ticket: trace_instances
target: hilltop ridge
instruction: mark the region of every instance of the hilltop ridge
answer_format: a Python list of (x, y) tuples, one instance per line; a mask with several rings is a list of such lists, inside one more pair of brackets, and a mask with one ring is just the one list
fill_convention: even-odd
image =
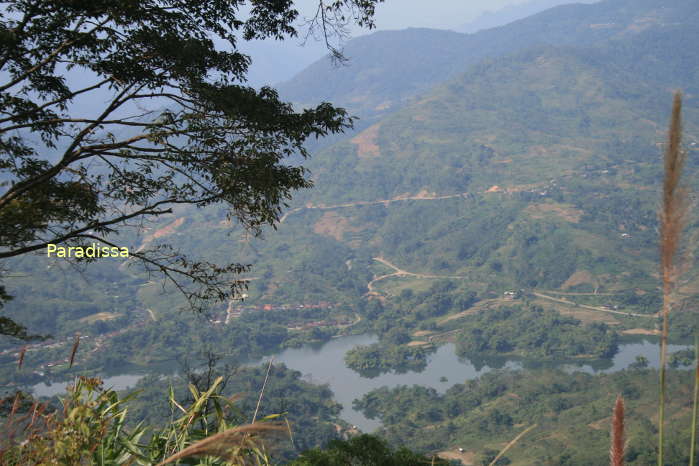
[(402, 106), (411, 98), (442, 82), (449, 80), (484, 58), (492, 59), (541, 45), (586, 47), (626, 38), (631, 35), (667, 27), (675, 23), (687, 25), (696, 24), (697, 13), (692, 0), (680, 0), (670, 3), (663, 0), (606, 0), (595, 4), (573, 4), (561, 5), (500, 27), (484, 30), (474, 34), (418, 28), (395, 31), (382, 31), (354, 39), (346, 45), (345, 51), (350, 61), (348, 66), (337, 67), (326, 57), (314, 63), (290, 80), (277, 86), (281, 95), (299, 104), (306, 105), (325, 100), (330, 100), (355, 112), (364, 120), (361, 124), (364, 128), (381, 115), (394, 111)]

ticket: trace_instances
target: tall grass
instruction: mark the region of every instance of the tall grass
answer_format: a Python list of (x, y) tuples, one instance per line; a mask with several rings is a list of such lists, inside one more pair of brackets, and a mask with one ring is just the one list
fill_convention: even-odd
[(689, 466), (694, 466), (696, 459), (697, 419), (697, 414), (699, 403), (699, 336), (695, 338), (695, 374), (693, 398), (693, 403), (691, 427), (690, 442), (690, 459)]
[[(63, 407), (58, 410), (50, 410), (48, 405), (36, 402), (27, 407), (28, 400), (19, 394), (15, 396), (10, 414), (0, 427), (0, 464), (11, 466), (37, 465), (122, 464), (164, 465), (183, 461), (190, 465), (198, 457), (197, 464), (220, 465), (269, 465), (270, 461), (266, 452), (266, 441), (283, 433), (285, 429), (281, 423), (264, 420), (244, 425), (233, 426), (228, 423), (225, 413), (234, 401), (222, 395), (222, 377), (218, 377), (207, 391), (201, 391), (190, 385), (194, 399), (191, 405), (184, 407), (174, 400), (174, 390), (170, 390), (172, 408), (180, 410), (182, 415), (161, 427), (147, 428), (141, 424), (127, 429), (127, 402), (136, 394), (120, 399), (114, 390), (103, 389), (101, 380), (78, 377), (74, 385), (68, 387), (67, 396), (61, 400)], [(211, 402), (214, 406), (213, 413), (208, 413), (206, 407)]]
[(686, 212), (686, 190), (681, 186), (680, 182), (685, 160), (685, 153), (681, 148), (682, 124), (681, 118), (682, 102), (682, 95), (677, 91), (674, 95), (667, 146), (664, 157), (664, 178), (662, 194), (662, 204), (660, 214), (660, 253), (663, 295), (662, 320), (662, 326), (660, 346), (660, 386), (658, 416), (659, 437), (658, 442), (658, 466), (663, 466), (665, 429), (666, 375), (669, 320), (678, 268), (676, 258)]
[(618, 395), (614, 406), (612, 420), (610, 458), (610, 466), (623, 466), (624, 464), (625, 445), (624, 432), (624, 401), (622, 396)]

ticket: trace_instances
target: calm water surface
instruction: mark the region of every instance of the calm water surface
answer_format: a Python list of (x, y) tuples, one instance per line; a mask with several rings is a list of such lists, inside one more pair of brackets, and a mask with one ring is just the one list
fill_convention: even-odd
[[(475, 378), (491, 369), (486, 366), (478, 370), (467, 360), (460, 361), (454, 352), (454, 345), (448, 344), (440, 347), (432, 354), (425, 370), (421, 372), (409, 372), (401, 374), (390, 373), (371, 378), (365, 378), (345, 366), (344, 356), (347, 351), (355, 346), (371, 344), (377, 341), (376, 337), (368, 335), (357, 335), (332, 340), (320, 348), (308, 348), (288, 349), (275, 356), (275, 362), (279, 362), (306, 375), (306, 379), (315, 383), (328, 384), (335, 395), (335, 399), (343, 406), (342, 418), (366, 432), (370, 432), (380, 426), (380, 422), (366, 418), (362, 413), (352, 408), (352, 401), (377, 388), (385, 386), (411, 385), (415, 384), (432, 387), (442, 392), (454, 384)], [(507, 367), (518, 367), (518, 363), (508, 362)], [(442, 376), (446, 376), (449, 382), (439, 382)], [(270, 360), (266, 358), (262, 362)]]
[[(383, 386), (394, 387), (400, 385), (419, 385), (431, 387), (442, 393), (453, 385), (478, 377), (496, 367), (516, 368), (536, 366), (536, 363), (525, 363), (500, 358), (475, 362), (457, 357), (453, 344), (445, 344), (431, 354), (426, 368), (421, 372), (392, 373), (380, 375), (374, 378), (365, 378), (345, 366), (344, 355), (351, 348), (376, 342), (377, 338), (371, 335), (355, 335), (334, 339), (319, 347), (305, 347), (285, 350), (273, 356), (275, 361), (303, 373), (305, 379), (314, 383), (328, 384), (336, 399), (343, 407), (341, 418), (368, 433), (381, 426), (379, 421), (369, 419), (352, 408), (352, 401), (375, 389)], [(589, 373), (612, 372), (627, 368), (639, 355), (647, 358), (651, 367), (658, 367), (659, 353), (657, 342), (644, 341), (622, 344), (612, 360), (579, 365), (565, 364), (551, 364), (569, 371), (581, 371)], [(143, 374), (122, 374), (105, 378), (105, 387), (121, 390), (133, 387)], [(49, 385), (41, 383), (34, 386), (34, 393), (38, 396), (51, 396), (64, 392), (67, 383), (56, 383)], [(265, 364), (272, 356), (248, 362), (249, 365)], [(681, 345), (669, 345), (669, 352), (687, 348)]]

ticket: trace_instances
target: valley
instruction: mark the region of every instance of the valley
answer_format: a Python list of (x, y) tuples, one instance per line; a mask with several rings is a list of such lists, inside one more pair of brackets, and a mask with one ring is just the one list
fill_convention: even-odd
[[(467, 464), (487, 464), (507, 443), (535, 424), (506, 454), (510, 465), (589, 465), (607, 462), (610, 416), (617, 393), (627, 401), (629, 466), (653, 464), (660, 333), (664, 298), (658, 257), (664, 149), (672, 89), (683, 89), (684, 173), (688, 211), (669, 323), (669, 464), (686, 464), (689, 432), (692, 342), (699, 331), (699, 266), (696, 261), (699, 220), (695, 217), (699, 168), (699, 48), (699, 10), (692, 0), (604, 0), (598, 3), (561, 5), (501, 27), (470, 34), (418, 28), (377, 32), (347, 42), (348, 65), (337, 68), (326, 56), (278, 87), (280, 97), (296, 112), (330, 100), (358, 118), (352, 129), (307, 141), (308, 155), (289, 149), (280, 164), (308, 182), (308, 187), (265, 198), (260, 194), (246, 216), (270, 207), (268, 221), (253, 232), (218, 204), (178, 205), (154, 220), (134, 224), (107, 237), (137, 253), (155, 251), (171, 265), (182, 264), (179, 251), (202, 263), (237, 264), (240, 269), (225, 284), (239, 286), (236, 296), (214, 299), (192, 312), (190, 289), (169, 282), (156, 268), (119, 258), (74, 263), (36, 253), (3, 261), (2, 284), (12, 296), (1, 312), (47, 340), (26, 343), (8, 338), (0, 340), (0, 385), (6, 393), (22, 388), (47, 397), (59, 394), (76, 375), (99, 376), (126, 393), (141, 389), (134, 411), (139, 420), (166, 423), (168, 386), (185, 398), (191, 377), (231, 376), (226, 396), (242, 393), (240, 421), (247, 423), (270, 370), (271, 384), (261, 406), (260, 417), (285, 412), (301, 434), (283, 449), (284, 462), (331, 439), (371, 431), (391, 443)], [(255, 184), (267, 178), (231, 171)], [(270, 170), (269, 180), (293, 176)], [(71, 346), (79, 341), (71, 368)]]

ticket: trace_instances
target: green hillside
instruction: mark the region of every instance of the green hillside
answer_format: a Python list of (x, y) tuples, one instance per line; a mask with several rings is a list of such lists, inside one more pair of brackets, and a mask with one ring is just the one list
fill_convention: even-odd
[[(437, 346), (451, 341), (460, 355), (518, 359), (527, 370), (531, 361), (609, 361), (625, 335), (656, 335), (661, 299), (658, 270), (658, 219), (663, 150), (672, 90), (685, 90), (684, 125), (688, 185), (695, 188), (699, 163), (699, 53), (699, 11), (694, 0), (609, 0), (594, 4), (561, 6), (506, 26), (472, 35), (417, 29), (378, 33), (351, 41), (345, 50), (352, 61), (348, 68), (333, 69), (324, 61), (315, 64), (281, 87), (281, 94), (301, 105), (324, 99), (347, 107), (362, 118), (355, 132), (316, 143), (312, 158), (305, 162), (316, 186), (295, 196), (274, 229), (252, 238), (214, 209), (179, 209), (126, 238), (131, 248), (170, 243), (200, 259), (250, 264), (245, 301), (214, 304), (202, 317), (187, 313), (182, 295), (145, 271), (118, 260), (90, 265), (90, 278), (32, 255), (10, 262), (5, 285), (16, 298), (3, 309), (9, 317), (57, 339), (28, 348), (23, 372), (15, 370), (18, 347), (11, 341), (0, 342), (0, 382), (8, 387), (66, 379), (79, 371), (119, 373), (125, 366), (167, 373), (176, 358), (215, 346), (233, 365), (287, 348), (329, 341), (332, 337), (354, 333), (375, 333), (379, 342), (347, 352), (348, 367), (367, 374), (421, 369)], [(635, 369), (616, 374), (571, 376), (565, 372), (498, 373), (455, 387), (443, 395), (421, 387), (375, 390), (356, 404), (385, 423), (383, 433), (391, 442), (434, 452), (466, 446), (480, 455), (504, 445), (533, 420), (542, 430), (515, 451), (520, 464), (596, 464), (607, 455), (607, 418), (614, 391), (639, 401), (632, 414), (639, 439), (652, 435), (651, 411), (656, 401), (647, 380), (656, 373)], [(689, 261), (678, 288), (679, 310), (672, 314), (671, 341), (686, 342), (699, 330), (699, 268)], [(322, 420), (317, 435), (332, 438), (337, 412), (326, 389), (318, 392), (292, 373), (285, 391), (272, 400), (281, 406), (293, 389), (308, 392), (308, 412)], [(688, 221), (684, 257), (695, 258), (699, 220), (693, 217)], [(81, 343), (75, 368), (69, 368), (66, 359), (75, 331), (92, 338)], [(634, 439), (635, 464), (642, 464), (653, 453)], [(674, 392), (685, 395), (685, 375), (673, 374)], [(684, 405), (671, 408), (682, 421), (688, 416)], [(580, 435), (580, 441), (566, 458), (564, 452)], [(303, 448), (317, 446), (305, 435)], [(155, 416), (141, 405), (142, 415)]]
[[(600, 60), (609, 50), (543, 47), (473, 66), (468, 72), (350, 139), (317, 154), (310, 164), (317, 185), (301, 199), (307, 206), (291, 212), (279, 233), (299, 239), (297, 224), (312, 225), (315, 233), (358, 251), (382, 254), (401, 268), (415, 273), (469, 276), (474, 281), (516, 287), (560, 288), (576, 272), (586, 271), (589, 286), (604, 282), (608, 289), (622, 290), (637, 287), (654, 289), (657, 188), (661, 170), (659, 162), (668, 102), (668, 90), (623, 71), (615, 61)], [(692, 143), (698, 120), (693, 95), (687, 95), (686, 131)], [(695, 75), (697, 61), (689, 61), (681, 72), (668, 77), (672, 81)], [(646, 39), (639, 35), (625, 44), (629, 54), (645, 48)]]
[[(435, 31), (432, 41), (421, 41), (419, 30), (383, 34), (396, 39), (393, 46), (410, 54), (412, 41), (398, 40), (403, 34), (422, 44), (424, 50), (445, 50), (445, 63), (467, 71), (387, 115), (368, 128), (314, 154), (309, 163), (316, 187), (299, 195), (275, 231), (270, 230), (261, 238), (244, 238), (215, 211), (181, 210), (129, 241), (132, 247), (168, 241), (208, 261), (223, 258), (252, 265), (248, 303), (259, 304), (343, 303), (343, 313), (351, 317), (367, 291), (394, 297), (407, 289), (426, 291), (437, 279), (453, 280), (458, 290), (475, 291), (481, 299), (498, 298), (504, 290), (521, 288), (543, 294), (532, 299), (584, 320), (594, 319), (628, 328), (654, 328), (653, 308), (647, 304), (657, 298), (655, 233), (661, 146), (668, 111), (669, 89), (686, 87), (686, 140), (691, 151), (697, 138), (696, 78), (699, 64), (696, 49), (684, 45), (697, 36), (696, 14), (690, 3), (630, 2), (620, 1), (559, 7), (504, 27), (463, 38), (498, 37), (488, 41), (507, 51), (521, 33), (536, 43), (536, 29), (554, 42), (579, 43), (578, 47), (537, 46), (524, 51), (474, 64), (453, 54), (482, 49), (448, 41), (461, 35)], [(19, 290), (7, 313), (42, 332), (61, 336), (81, 330), (108, 332), (142, 321), (156, 332), (163, 319), (176, 322), (183, 299), (172, 289), (162, 295), (146, 275), (130, 267), (104, 265), (105, 280), (85, 280), (69, 271), (53, 280), (52, 271), (35, 269), (36, 257), (15, 262), (7, 284)], [(371, 45), (381, 34), (355, 40), (368, 48), (361, 58), (376, 67), (390, 50)], [(633, 293), (623, 297), (559, 300), (564, 296), (545, 293), (549, 291)], [(616, 306), (647, 317), (598, 312), (602, 306)], [(381, 96), (401, 91), (403, 84), (388, 77)], [(431, 74), (440, 67), (413, 59), (411, 65)], [(689, 274), (685, 297), (694, 299), (696, 274)], [(419, 81), (420, 73), (402, 73), (395, 63), (385, 69)], [(347, 79), (361, 79), (362, 72), (350, 66), (342, 75)], [(329, 94), (307, 82), (323, 97), (348, 89), (342, 82)], [(590, 21), (612, 21), (615, 27), (589, 28)], [(211, 309), (214, 319), (226, 312), (226, 302)], [(29, 274), (47, 276), (34, 283), (21, 279)], [(690, 157), (690, 176), (698, 164)], [(391, 266), (380, 264), (375, 258), (383, 257)], [(562, 39), (563, 30), (577, 31)], [(26, 309), (46, 309), (27, 315)]]
[[(565, 46), (591, 46), (681, 24), (688, 26), (696, 24), (697, 13), (692, 0), (678, 0), (670, 4), (657, 0), (606, 0), (599, 3), (562, 5), (504, 26), (470, 34), (424, 29), (410, 29), (399, 31), (384, 31), (354, 39), (347, 44), (345, 51), (350, 60), (348, 66), (337, 67), (327, 58), (313, 64), (289, 81), (278, 86), (281, 94), (294, 102), (305, 104), (326, 100), (345, 106), (358, 114), (366, 121), (371, 121), (402, 106), (417, 94), (426, 92), (435, 85), (457, 76), (470, 66), (484, 59), (507, 55), (536, 46), (546, 45)], [(666, 54), (668, 49), (658, 44), (656, 50), (663, 50)], [(688, 53), (685, 49), (672, 53)]]

